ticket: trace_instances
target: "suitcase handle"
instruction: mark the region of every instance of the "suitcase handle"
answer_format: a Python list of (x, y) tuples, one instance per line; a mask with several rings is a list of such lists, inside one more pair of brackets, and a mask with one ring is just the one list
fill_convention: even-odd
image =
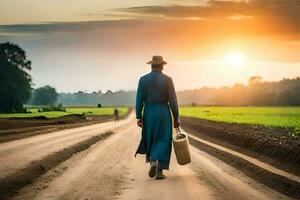
[[(176, 134), (176, 138), (179, 138), (179, 135), (184, 132), (182, 128), (178, 127), (179, 128), (175, 128), (177, 136)], [(184, 135), (185, 135), (185, 134), (184, 133)]]
[(178, 127), (179, 128), (175, 128), (177, 136), (177, 138), (180, 132), (180, 128)]
[(180, 127), (176, 128), (175, 127), (176, 133), (181, 133), (183, 129)]

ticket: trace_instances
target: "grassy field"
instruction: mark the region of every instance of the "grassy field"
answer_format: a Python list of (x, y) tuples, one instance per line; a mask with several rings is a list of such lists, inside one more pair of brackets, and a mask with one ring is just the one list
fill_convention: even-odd
[(181, 116), (185, 116), (198, 118), (216, 121), (233, 123), (237, 123), (257, 125), (263, 125), (269, 127), (276, 127), (291, 128), (297, 130), (297, 133), (300, 129), (300, 107), (211, 107), (181, 107), (180, 112)]
[[(0, 114), (0, 118), (10, 118), (14, 117), (23, 118), (27, 118), (40, 116), (44, 116), (48, 118), (55, 118), (67, 115), (74, 114), (80, 114), (85, 113), (85, 115), (113, 115), (113, 112), (114, 108), (110, 107), (97, 108), (89, 107), (76, 107), (72, 108), (66, 108), (66, 112), (58, 111), (42, 112), (38, 112), (38, 108), (27, 109), (32, 113), (24, 113), (4, 114)], [(125, 114), (128, 110), (127, 106), (118, 108), (118, 109), (121, 116)]]

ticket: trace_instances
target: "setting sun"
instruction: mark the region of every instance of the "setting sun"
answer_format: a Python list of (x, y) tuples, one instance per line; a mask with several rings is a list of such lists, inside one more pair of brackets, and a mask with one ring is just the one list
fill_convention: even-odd
[(227, 54), (225, 57), (225, 61), (228, 65), (233, 66), (240, 67), (244, 66), (245, 62), (245, 57), (242, 53), (238, 52), (234, 52)]

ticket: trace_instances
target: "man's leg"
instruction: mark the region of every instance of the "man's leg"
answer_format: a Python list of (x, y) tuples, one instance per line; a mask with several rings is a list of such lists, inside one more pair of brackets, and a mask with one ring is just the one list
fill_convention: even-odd
[(149, 174), (148, 172), (149, 177), (153, 178), (154, 177), (155, 177), (157, 169), (157, 161), (156, 160), (152, 160), (151, 162), (150, 160), (150, 165)]
[(164, 179), (167, 177), (163, 174), (163, 170), (165, 167), (165, 163), (162, 161), (158, 161), (157, 164), (156, 180), (157, 179)]

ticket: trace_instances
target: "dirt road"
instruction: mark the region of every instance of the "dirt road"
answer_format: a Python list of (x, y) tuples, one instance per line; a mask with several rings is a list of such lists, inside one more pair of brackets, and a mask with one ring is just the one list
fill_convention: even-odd
[(158, 181), (147, 177), (148, 166), (143, 156), (133, 157), (140, 138), (140, 130), (136, 127), (134, 117), (130, 116), (128, 120), (124, 120), (119, 123), (111, 122), (57, 132), (45, 135), (41, 135), (6, 143), (0, 144), (0, 179), (14, 174), (36, 160), (42, 159), (48, 155), (102, 133), (111, 130), (115, 133), (103, 140), (98, 141), (85, 150), (78, 153), (46, 172), (33, 183), (29, 184), (14, 195), (13, 199), (79, 199), (185, 199), (275, 199), (289, 199), (288, 197), (261, 184), (250, 178), (216, 158), (193, 147), (191, 149), (193, 162), (186, 166), (180, 166), (176, 163), (175, 156), (172, 154), (171, 169), (166, 172), (168, 179)]

